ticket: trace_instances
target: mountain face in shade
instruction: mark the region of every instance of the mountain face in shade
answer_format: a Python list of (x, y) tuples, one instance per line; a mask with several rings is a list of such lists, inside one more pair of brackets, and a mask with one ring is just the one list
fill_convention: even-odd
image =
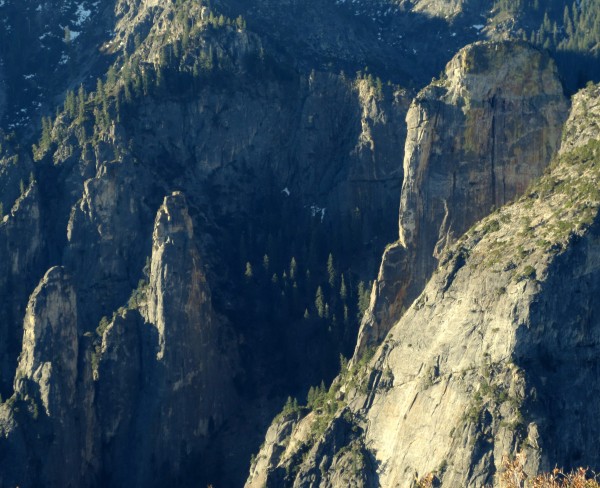
[[(503, 455), (527, 451), (529, 473), (558, 464), (596, 466), (594, 403), (595, 258), (594, 249), (597, 88), (579, 89), (599, 76), (597, 21), (600, 9), (595, 2), (485, 2), (478, 0), (247, 0), (178, 1), (131, 0), (0, 0), (0, 488), (134, 486), (404, 486), (432, 472), (444, 486), (474, 486), (494, 482)], [(554, 394), (565, 389), (572, 400), (565, 403)], [(590, 398), (575, 391), (585, 383)]]

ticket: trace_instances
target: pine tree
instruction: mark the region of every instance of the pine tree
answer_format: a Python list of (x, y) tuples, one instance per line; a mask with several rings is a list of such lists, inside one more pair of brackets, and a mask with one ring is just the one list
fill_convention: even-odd
[(563, 15), (563, 23), (565, 30), (565, 31), (570, 38), (573, 34), (573, 24), (571, 20), (570, 14), (568, 6), (565, 6), (564, 12)]
[(312, 385), (307, 394), (307, 406), (312, 409), (314, 406), (316, 396), (315, 389)]
[(156, 86), (159, 90), (160, 89), (164, 88), (165, 84), (165, 76), (163, 68), (160, 65), (156, 71)]
[(294, 257), (291, 258), (289, 273), (290, 278), (293, 280), (296, 278), (297, 270), (297, 265), (296, 261)]
[(239, 30), (245, 30), (246, 26), (246, 22), (241, 15), (237, 17), (236, 21), (236, 25)]
[(263, 267), (266, 273), (267, 272), (269, 271), (269, 258), (267, 254), (266, 253), (263, 257)]
[(317, 311), (319, 318), (323, 318), (325, 313), (325, 305), (323, 293), (321, 286), (320, 285), (317, 289), (315, 297), (315, 307)]
[(359, 320), (360, 320), (369, 306), (370, 298), (369, 290), (365, 286), (364, 282), (360, 281), (358, 288), (358, 302)]
[(115, 105), (116, 119), (117, 123), (121, 123), (121, 92), (119, 89), (116, 94), (115, 101)]
[(142, 68), (142, 88), (144, 96), (147, 96), (149, 93), (150, 85), (149, 74), (149, 70), (144, 68)]
[(83, 85), (80, 85), (78, 93), (77, 101), (77, 105), (78, 115), (77, 119), (79, 123), (83, 122), (85, 119), (85, 102), (86, 94)]
[(70, 118), (74, 118), (76, 113), (76, 101), (74, 92), (71, 90), (69, 90), (66, 95), (64, 106), (65, 111)]
[(341, 277), (340, 293), (340, 297), (342, 301), (346, 301), (347, 297), (347, 290), (345, 282), (344, 274), (342, 274)]
[(250, 262), (248, 262), (246, 263), (245, 274), (244, 274), (247, 281), (249, 281), (252, 279), (253, 275), (253, 271)]
[(376, 97), (379, 101), (383, 99), (383, 86), (382, 81), (378, 76), (375, 81), (375, 91)]
[(551, 32), (551, 22), (547, 12), (545, 12), (542, 25), (542, 29), (545, 34)]
[(109, 69), (108, 69), (106, 81), (107, 88), (111, 88), (116, 84), (117, 78), (116, 71), (113, 65), (111, 65)]
[(52, 129), (52, 123), (51, 119), (46, 117), (42, 117), (42, 132), (40, 144), (40, 148), (47, 149), (50, 145), (52, 141), (52, 137), (51, 133)]
[(101, 103), (102, 100), (104, 96), (104, 85), (101, 78), (97, 78), (96, 91), (96, 102), (97, 104)]
[(282, 412), (285, 416), (286, 415), (293, 413), (298, 410), (299, 407), (297, 399), (290, 396), (288, 396), (286, 403), (283, 408)]
[(182, 39), (182, 46), (184, 51), (187, 50), (189, 42), (190, 28), (189, 22), (188, 22), (186, 18), (183, 22), (184, 22), (184, 27)]
[(327, 266), (328, 277), (329, 285), (333, 288), (335, 285), (336, 275), (336, 271), (334, 266), (333, 257), (331, 253), (330, 253), (328, 257)]

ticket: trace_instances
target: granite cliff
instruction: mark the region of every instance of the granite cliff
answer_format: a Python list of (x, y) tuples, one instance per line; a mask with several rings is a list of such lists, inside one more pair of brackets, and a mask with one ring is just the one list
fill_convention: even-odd
[[(294, 0), (110, 0), (0, 0), (0, 487), (240, 486), (273, 418), (290, 396), (252, 467), (251, 486), (316, 485), (386, 486), (433, 470), (448, 485), (492, 480), (499, 454), (565, 437), (564, 451), (529, 451), (529, 472), (559, 460), (577, 463), (576, 440), (593, 449), (560, 423), (561, 407), (549, 413), (531, 390), (554, 403), (543, 377), (559, 383), (575, 370), (556, 367), (546, 335), (518, 341), (509, 320), (489, 351), (475, 341), (463, 359), (453, 324), (436, 325), (452, 293), (483, 303), (471, 325), (485, 336), (494, 295), (506, 309), (521, 300), (511, 317), (530, 307), (527, 296), (546, 300), (554, 321), (569, 323), (566, 309), (551, 304), (551, 294), (567, 288), (571, 274), (586, 276), (595, 259), (571, 260), (573, 239), (564, 237), (577, 208), (595, 209), (593, 188), (577, 180), (596, 151), (586, 142), (598, 133), (588, 116), (597, 112), (592, 89), (574, 99), (560, 158), (535, 195), (527, 190), (557, 153), (567, 108), (567, 95), (594, 76), (594, 4), (537, 6), (530, 2), (463, 0), (316, 0), (307, 3)], [(420, 418), (408, 407), (407, 416), (423, 429), (395, 431), (380, 413), (404, 422), (400, 409), (414, 372), (418, 404), (427, 404), (424, 394), (439, 395), (441, 408)], [(446, 406), (469, 404), (468, 419), (455, 424), (456, 453), (451, 456), (443, 440), (426, 456), (423, 438), (437, 439), (454, 415)], [(572, 301), (580, 324), (593, 324), (593, 278)], [(538, 235), (536, 212), (555, 203), (556, 235)], [(521, 241), (508, 243), (518, 219), (510, 208), (525, 208), (531, 217)], [(511, 259), (492, 280), (482, 263), (466, 265), (483, 248), (495, 271), (502, 259)], [(592, 257), (588, 213), (574, 232)], [(465, 363), (465, 375), (447, 386), (453, 400), (434, 388)], [(494, 209), (509, 212), (484, 223), (485, 231), (464, 233)], [(568, 177), (586, 197), (560, 198)], [(410, 443), (420, 446), (399, 463), (390, 453)], [(477, 387), (484, 352), (495, 358)], [(496, 359), (501, 350), (516, 351), (510, 367)], [(547, 276), (534, 244), (547, 250)], [(506, 249), (482, 235), (506, 236)], [(308, 395), (311, 413), (292, 399)], [(579, 399), (567, 405), (577, 415), (585, 410)], [(560, 353), (580, 344), (575, 333)], [(340, 355), (343, 371), (329, 393), (326, 387), (339, 372)], [(402, 337), (408, 352), (385, 338)], [(527, 202), (502, 207), (525, 192)], [(498, 290), (486, 291), (485, 280), (498, 282)], [(562, 255), (568, 262), (553, 272)]]
[(290, 406), (274, 421), (253, 467), (246, 486), (343, 486), (351, 479), (352, 486), (414, 486), (419, 480), (432, 477), (441, 486), (471, 486), (498, 485), (503, 457), (523, 453), (528, 475), (558, 466), (597, 465), (599, 458), (595, 440), (599, 426), (590, 410), (597, 388), (598, 306), (595, 298), (599, 284), (598, 193), (599, 130), (596, 123), (598, 86), (591, 86), (575, 96), (559, 153), (540, 180), (531, 184), (520, 198), (502, 207), (471, 227), (441, 256), (440, 265), (416, 301), (394, 325), (379, 348), (344, 370), (328, 391), (322, 390), (311, 408)]
[(435, 269), (440, 255), (473, 224), (489, 213), (522, 193), (532, 181), (540, 176), (557, 149), (567, 106), (555, 67), (545, 55), (523, 44), (499, 42), (473, 44), (460, 51), (447, 66), (443, 78), (421, 91), (412, 104), (407, 115), (408, 132), (405, 146), (404, 173), (399, 219), (399, 241), (386, 248), (377, 280), (374, 285), (370, 308), (363, 321), (355, 353), (359, 357), (368, 347), (379, 345), (393, 325), (421, 292)]

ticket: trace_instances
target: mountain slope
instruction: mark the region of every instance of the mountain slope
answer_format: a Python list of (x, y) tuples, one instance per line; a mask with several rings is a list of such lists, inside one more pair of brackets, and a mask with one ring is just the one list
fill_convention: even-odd
[[(316, 0), (307, 4), (293, 0), (187, 0), (35, 1), (0, 0), (0, 202), (0, 379), (1, 408), (0, 486), (198, 486), (240, 486), (269, 423), (288, 396), (305, 396), (311, 385), (330, 382), (338, 372), (340, 354), (350, 357), (385, 243), (394, 240), (404, 175), (403, 158), (410, 101), (462, 47), (481, 39), (515, 39), (537, 29), (532, 42), (543, 46), (554, 29), (552, 53), (563, 53), (572, 64), (559, 63), (559, 75), (577, 74), (577, 86), (592, 77), (595, 3), (558, 1), (542, 8), (529, 1), (493, 3), (476, 0)], [(435, 264), (430, 241), (452, 241), (494, 204), (503, 204), (539, 174), (557, 147), (558, 127), (565, 113), (565, 102), (550, 58), (525, 44), (497, 43), (498, 54), (534, 76), (523, 94), (505, 72), (500, 83), (490, 80), (486, 55), (462, 60), (472, 69), (459, 93), (436, 81), (413, 106), (409, 120), (430, 102), (445, 113), (431, 137), (456, 136), (456, 159), (430, 158), (475, 170), (479, 159), (486, 161), (486, 174), (478, 179), (482, 198), (455, 199), (444, 228), (437, 210), (413, 244), (424, 243), (424, 276), (414, 273), (417, 296)], [(507, 193), (491, 198), (495, 170), (487, 172), (492, 162), (499, 169), (516, 167), (523, 181), (510, 174)], [(528, 169), (474, 135), (480, 127), (498, 149), (504, 144), (532, 164)], [(438, 208), (437, 184), (428, 189), (432, 207)], [(475, 93), (477, 76), (492, 94)], [(357, 440), (351, 452), (368, 452)], [(482, 110), (466, 110), (471, 101)], [(471, 155), (470, 142), (481, 144)], [(460, 183), (468, 189), (469, 174)]]
[[(70, 460), (70, 476), (86, 486), (128, 483), (143, 486), (173, 482), (188, 485), (219, 480), (232, 486), (241, 483), (250, 453), (260, 443), (261, 430), (287, 394), (334, 374), (340, 352), (351, 353), (357, 328), (356, 282), (372, 274), (379, 254), (395, 216), (402, 173), (400, 165), (408, 91), (369, 76), (300, 70), (243, 26), (192, 2), (181, 5), (120, 2), (112, 42), (102, 48), (116, 63), (91, 93), (84, 87), (68, 92), (58, 116), (44, 120), (41, 137), (34, 147), (35, 166), (26, 159), (7, 172), (3, 186), (18, 185), (23, 171), (23, 192), (33, 203), (17, 208), (36, 225), (15, 227), (19, 216), (9, 215), (2, 230), (7, 241), (6, 258), (24, 278), (15, 286), (12, 271), (3, 276), (2, 285), (12, 297), (1, 306), (3, 315), (2, 394), (4, 399), (3, 484), (68, 485), (51, 457), (51, 436), (30, 443), (31, 436), (57, 430), (67, 409), (76, 412), (64, 430), (60, 448)], [(50, 307), (61, 307), (61, 292), (24, 324), (25, 306), (52, 285), (56, 268), (64, 278), (65, 302), (76, 330), (74, 381), (61, 381), (61, 358), (46, 357), (27, 369), (28, 382), (19, 382), (24, 373), (19, 359), (62, 343), (54, 327), (30, 339), (28, 333), (54, 321)], [(155, 254), (158, 221), (181, 220), (194, 231), (185, 236), (177, 227), (165, 240), (184, 240), (161, 265)], [(315, 291), (328, 285), (326, 266), (329, 253), (335, 254), (336, 288), (345, 279), (349, 290), (344, 304), (333, 288), (325, 288), (330, 315), (319, 318), (314, 303)], [(62, 408), (43, 410), (44, 398), (55, 393)], [(12, 189), (4, 194), (7, 209), (19, 195)], [(310, 350), (312, 364), (300, 369)], [(243, 275), (247, 265), (255, 269), (252, 277)], [(325, 235), (348, 236), (329, 242)], [(50, 371), (38, 378), (38, 367)], [(192, 262), (199, 271), (188, 273)]]
[[(420, 297), (392, 329), (367, 366), (364, 360), (342, 375), (311, 414), (300, 408), (277, 419), (269, 432), (277, 432), (259, 454), (248, 484), (267, 479), (267, 486), (341, 486), (340, 467), (361, 466), (363, 478), (355, 478), (356, 486), (406, 486), (432, 472), (443, 486), (478, 486), (497, 482), (503, 456), (524, 452), (527, 459), (525, 467), (529, 474), (556, 466), (596, 465), (600, 462), (596, 439), (599, 426), (593, 413), (597, 388), (598, 306), (595, 298), (599, 287), (598, 188), (599, 135), (595, 110), (583, 112), (582, 107), (594, 107), (599, 87), (593, 86), (576, 95), (566, 128), (562, 149), (545, 176), (514, 203), (505, 206), (471, 228), (447, 253)], [(276, 443), (287, 447), (274, 456), (268, 454)]]

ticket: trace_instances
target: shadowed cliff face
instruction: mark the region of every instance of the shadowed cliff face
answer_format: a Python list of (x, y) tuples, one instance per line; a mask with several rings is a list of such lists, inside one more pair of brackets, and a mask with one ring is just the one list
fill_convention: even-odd
[[(202, 469), (192, 461), (200, 457), (211, 436), (231, 414), (237, 398), (232, 384), (234, 370), (238, 365), (237, 351), (224, 319), (216, 315), (212, 307), (202, 259), (194, 239), (195, 231), (183, 193), (175, 193), (165, 198), (156, 216), (148, 282), (140, 282), (134, 303), (114, 317), (103, 332), (101, 346), (97, 348), (97, 375), (98, 393), (95, 404), (101, 424), (105, 426), (101, 439), (103, 448), (102, 483), (122, 485), (149, 486), (158, 480), (200, 475)], [(134, 455), (128, 454), (134, 445), (138, 445)]]
[(95, 425), (94, 412), (90, 409), (93, 392), (89, 354), (85, 351), (84, 338), (80, 342), (75, 290), (65, 268), (53, 267), (47, 272), (31, 295), (24, 321), (23, 345), (15, 378), (13, 396), (0, 407), (1, 427), (4, 439), (2, 446), (2, 475), (0, 482), (3, 486), (9, 486), (17, 480), (28, 487), (47, 483), (67, 486), (91, 480), (96, 462), (93, 440)]
[(214, 313), (200, 255), (194, 240), (194, 228), (183, 194), (175, 193), (165, 199), (158, 212), (154, 227), (148, 283), (142, 280), (128, 305), (100, 324), (97, 337), (93, 342), (89, 334), (82, 335), (74, 282), (62, 267), (50, 269), (31, 296), (24, 322), (23, 344), (11, 399), (2, 405), (2, 428), (6, 438), (2, 446), (3, 486), (19, 481), (23, 486), (96, 484), (148, 486), (160, 480), (200, 476), (203, 470), (192, 461), (201, 457), (211, 435), (222, 426), (236, 404), (236, 395), (232, 384), (237, 360), (234, 338), (229, 335), (226, 321)]
[(597, 389), (598, 316), (595, 298), (600, 284), (600, 252), (598, 234), (600, 136), (593, 116), (583, 118), (579, 108), (592, 102), (599, 88), (591, 87), (576, 96), (564, 133), (563, 149), (539, 182), (532, 185), (523, 197), (493, 213), (477, 224), (443, 254), (440, 265), (418, 299), (394, 325), (372, 360), (355, 364), (335, 381), (324, 405), (307, 414), (306, 408), (285, 413), (274, 422), (247, 484), (254, 487), (265, 481), (268, 486), (342, 486), (340, 465), (362, 467), (363, 479), (356, 478), (356, 486), (406, 486), (430, 474), (443, 486), (480, 486), (498, 483), (504, 456), (524, 453), (528, 475), (560, 465), (568, 468), (583, 464), (595, 468), (600, 461), (594, 439), (600, 426), (588, 413)]
[(378, 278), (373, 290), (370, 308), (364, 320), (355, 354), (359, 357), (370, 346), (379, 344), (392, 326), (421, 292), (436, 267), (440, 254), (473, 224), (491, 211), (523, 193), (531, 181), (540, 176), (557, 149), (567, 107), (554, 65), (546, 56), (523, 44), (505, 43), (471, 45), (461, 51), (447, 66), (444, 78), (419, 93), (407, 115), (408, 134), (405, 148), (404, 173), (399, 222), (400, 240), (386, 249)]
[(22, 321), (29, 296), (44, 271), (40, 269), (45, 257), (45, 241), (42, 229), (43, 225), (43, 211), (40, 204), (40, 194), (39, 185), (33, 176), (33, 164), (29, 158), (22, 158), (13, 150), (10, 138), (5, 139), (4, 134), (0, 132), (2, 151), (0, 155), (0, 178), (2, 217), (0, 224), (0, 265), (3, 277), (0, 281), (0, 291), (6, 299), (0, 309), (0, 321), (3, 325), (0, 329), (0, 392), (5, 396), (10, 395), (20, 347), (22, 328), (14, 325)]
[[(127, 100), (122, 89), (82, 95), (81, 111), (73, 115), (67, 108), (45, 127), (42, 139), (35, 147), (36, 177), (30, 182), (28, 165), (6, 165), (4, 202), (18, 210), (0, 228), (13, 270), (4, 274), (0, 286), (13, 291), (14, 301), (0, 306), (7, 318), (0, 326), (7, 354), (2, 356), (3, 405), (2, 484), (68, 486), (192, 484), (219, 482), (238, 487), (266, 424), (285, 396), (335, 374), (340, 352), (351, 353), (357, 328), (355, 304), (347, 321), (338, 311), (337, 328), (328, 328), (323, 319), (303, 319), (304, 309), (313, 307), (318, 280), (326, 282), (326, 258), (332, 252), (354, 300), (358, 280), (372, 276), (384, 242), (389, 241), (396, 216), (401, 183), (405, 120), (410, 94), (399, 87), (364, 76), (300, 69), (247, 29), (204, 26), (189, 45), (189, 60), (200, 55), (192, 49), (210, 45), (220, 65), (192, 86), (164, 65), (165, 85), (151, 90), (143, 87)], [(70, 404), (45, 411), (46, 396), (21, 386), (17, 358), (64, 340), (58, 331), (32, 339), (24, 333), (25, 304), (42, 275), (55, 263), (66, 277), (62, 293), (52, 295), (57, 308), (70, 308), (76, 332), (68, 347), (75, 351), (73, 378), (60, 382), (56, 365), (38, 380)], [(175, 7), (144, 4), (138, 9), (125, 1), (119, 6), (116, 36), (122, 40), (102, 49), (128, 52), (133, 69), (159, 61), (161, 49), (184, 34), (173, 27), (167, 40), (162, 37)], [(65, 410), (73, 413), (56, 445), (68, 457), (69, 475), (59, 472), (61, 464), (43, 456), (53, 450), (51, 438)], [(255, 267), (254, 283), (243, 277), (247, 260)], [(262, 263), (267, 252), (271, 262), (268, 276)], [(298, 261), (297, 276), (289, 270), (292, 257)], [(260, 51), (265, 52), (264, 61), (248, 62)], [(23, 196), (12, 190), (24, 179)], [(11, 276), (19, 274), (25, 278), (13, 286)], [(104, 109), (110, 116), (110, 123), (100, 121)]]

